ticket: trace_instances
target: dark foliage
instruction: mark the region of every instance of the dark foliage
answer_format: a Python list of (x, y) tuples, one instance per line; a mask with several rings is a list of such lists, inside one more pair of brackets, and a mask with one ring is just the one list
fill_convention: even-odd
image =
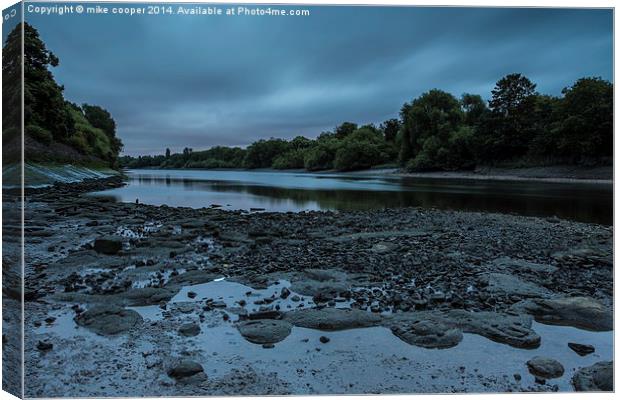
[(499, 80), (493, 90), (488, 106), (480, 95), (465, 93), (459, 100), (451, 94), (437, 89), (430, 90), (402, 107), (398, 119), (385, 120), (378, 128), (371, 124), (358, 127), (357, 123), (345, 122), (335, 128), (334, 132), (323, 132), (314, 140), (299, 136), (289, 141), (280, 139), (258, 140), (246, 149), (219, 147), (197, 153), (187, 149), (181, 154), (171, 154), (167, 148), (166, 155), (122, 159), (122, 164), (130, 167), (188, 168), (251, 168), (304, 169), (314, 171), (334, 169), (344, 171), (363, 169), (399, 162), (409, 170), (417, 171), (473, 169), (477, 166), (507, 163), (523, 166), (552, 161), (558, 163), (606, 162), (606, 157), (612, 156), (613, 128), (613, 84), (598, 78), (583, 78), (563, 91), (563, 97), (544, 96), (536, 92), (536, 85), (520, 74), (511, 74)]
[[(3, 100), (8, 104), (16, 104), (21, 95), (21, 69), (23, 61), (24, 77), (24, 134), (37, 142), (47, 145), (57, 142), (71, 146), (80, 153), (115, 167), (118, 154), (122, 148), (122, 142), (115, 135), (115, 123), (109, 113), (101, 107), (85, 105), (82, 108), (65, 100), (63, 94), (64, 87), (57, 84), (50, 69), (59, 66), (59, 58), (46, 48), (36, 29), (27, 23), (19, 23), (8, 36), (3, 49), (3, 76), (5, 80), (3, 87)], [(9, 135), (19, 135), (21, 124), (20, 107), (11, 107), (4, 120), (3, 127), (4, 139), (10, 139)], [(26, 159), (37, 158), (37, 154), (25, 149)], [(23, 35), (24, 56), (22, 61), (21, 47)], [(64, 155), (59, 155), (59, 159), (64, 159)]]

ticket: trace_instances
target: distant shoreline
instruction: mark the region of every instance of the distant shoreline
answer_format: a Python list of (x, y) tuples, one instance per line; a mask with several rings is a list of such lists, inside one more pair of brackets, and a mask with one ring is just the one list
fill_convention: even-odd
[(129, 168), (137, 170), (157, 170), (202, 171), (234, 171), (257, 172), (292, 173), (338, 175), (377, 175), (389, 177), (440, 179), (452, 179), (486, 181), (544, 182), (553, 183), (579, 183), (613, 185), (613, 166), (593, 167), (567, 166), (550, 166), (548, 167), (504, 168), (486, 167), (469, 171), (441, 171), (419, 172), (404, 172), (398, 168), (379, 168), (345, 172), (333, 170), (315, 171), (309, 171), (302, 169), (288, 169), (284, 170), (268, 168), (260, 169), (219, 168), (213, 169), (191, 168), (178, 168), (164, 169), (151, 167), (145, 168)]

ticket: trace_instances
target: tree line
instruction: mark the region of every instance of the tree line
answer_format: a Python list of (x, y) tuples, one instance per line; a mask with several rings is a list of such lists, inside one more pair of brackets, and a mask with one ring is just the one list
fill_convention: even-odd
[[(59, 65), (59, 58), (46, 48), (36, 29), (27, 23), (19, 23), (8, 36), (3, 49), (2, 69), (3, 77), (3, 102), (10, 106), (3, 121), (3, 140), (6, 144), (20, 137), (22, 125), (21, 114), (21, 52), (22, 35), (24, 43), (23, 67), (24, 71), (24, 132), (26, 139), (25, 157), (27, 161), (52, 162), (56, 161), (76, 163), (75, 157), (70, 156), (68, 148), (83, 156), (82, 160), (89, 160), (114, 167), (118, 165), (117, 160), (123, 144), (116, 134), (116, 123), (108, 111), (99, 106), (86, 104), (78, 105), (65, 100), (63, 93), (64, 87), (56, 82), (50, 69)], [(40, 148), (51, 148), (55, 149), (56, 155), (49, 151), (41, 152)]]
[(582, 78), (563, 90), (560, 97), (537, 93), (535, 84), (525, 76), (515, 73), (501, 78), (496, 84), (487, 103), (480, 95), (465, 93), (460, 98), (439, 89), (432, 89), (402, 106), (398, 118), (390, 119), (377, 126), (371, 124), (360, 126), (351, 122), (344, 122), (331, 131), (321, 133), (315, 140), (300, 136), (288, 140), (271, 138), (256, 141), (246, 148), (220, 146), (198, 152), (186, 147), (182, 153), (172, 154), (168, 148), (163, 156), (121, 157), (121, 165), (130, 168), (156, 167), (161, 168), (246, 168), (305, 169), (309, 171), (332, 170), (346, 171), (398, 164), (410, 171), (465, 170), (484, 165), (521, 166), (559, 164), (610, 164), (613, 153), (613, 87), (611, 83), (596, 77)]

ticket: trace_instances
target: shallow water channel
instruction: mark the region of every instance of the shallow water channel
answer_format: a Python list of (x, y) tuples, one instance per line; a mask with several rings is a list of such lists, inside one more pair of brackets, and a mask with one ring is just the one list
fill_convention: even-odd
[[(599, 362), (613, 359), (613, 332), (592, 332), (569, 327), (544, 325), (534, 321), (533, 328), (542, 338), (540, 348), (525, 350), (494, 342), (479, 335), (465, 333), (461, 343), (449, 349), (427, 349), (407, 344), (394, 335), (387, 327), (375, 327), (331, 332), (295, 327), (287, 338), (270, 348), (248, 342), (240, 335), (233, 322), (238, 319), (239, 301), (245, 300), (247, 312), (255, 312), (266, 307), (284, 311), (315, 306), (311, 298), (292, 293), (285, 299), (278, 297), (282, 289), (291, 285), (287, 280), (281, 280), (266, 289), (259, 290), (221, 278), (207, 283), (183, 287), (169, 302), (168, 306), (192, 303), (208, 299), (225, 303), (220, 310), (230, 315), (230, 321), (216, 324), (201, 322), (201, 331), (197, 336), (179, 339), (176, 330), (167, 334), (175, 337), (179, 353), (191, 349), (200, 349), (199, 355), (193, 359), (203, 365), (206, 374), (211, 378), (221, 377), (243, 364), (267, 373), (272, 372), (290, 384), (293, 393), (387, 393), (465, 391), (469, 392), (519, 390), (535, 387), (534, 378), (527, 370), (526, 362), (534, 356), (552, 357), (562, 363), (566, 371), (561, 378), (547, 380), (547, 384), (561, 391), (572, 391), (571, 378), (575, 370)], [(57, 319), (36, 329), (35, 334), (55, 335), (61, 338), (85, 337), (90, 341), (123, 341), (123, 336), (110, 338), (99, 336), (75, 324), (71, 310), (65, 309), (55, 314)], [(141, 314), (147, 323), (165, 318), (166, 311), (158, 306), (132, 307)], [(581, 357), (567, 346), (568, 341), (593, 345), (596, 349), (595, 353)], [(272, 296), (276, 299), (268, 306), (253, 304), (254, 300)], [(187, 321), (197, 322), (195, 313), (187, 313)], [(324, 344), (318, 339), (326, 335), (330, 340)], [(337, 307), (348, 307), (348, 303), (340, 302)], [(190, 292), (197, 294), (192, 298), (187, 297)]]

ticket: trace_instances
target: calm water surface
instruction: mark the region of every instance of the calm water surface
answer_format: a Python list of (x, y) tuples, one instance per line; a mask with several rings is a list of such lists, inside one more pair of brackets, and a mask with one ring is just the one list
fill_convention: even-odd
[(579, 221), (611, 225), (613, 221), (613, 185), (586, 183), (544, 183), (540, 182), (492, 181), (436, 178), (405, 178), (374, 174), (352, 174), (257, 171), (181, 170), (128, 170), (128, 186), (94, 194), (98, 196), (111, 196), (122, 202), (135, 202), (137, 198), (142, 203), (154, 205), (184, 206), (198, 208), (219, 205), (224, 209), (239, 210), (250, 210), (263, 209), (267, 211), (344, 210), (376, 209), (390, 207), (416, 207), (509, 213), (533, 216), (552, 216)]

